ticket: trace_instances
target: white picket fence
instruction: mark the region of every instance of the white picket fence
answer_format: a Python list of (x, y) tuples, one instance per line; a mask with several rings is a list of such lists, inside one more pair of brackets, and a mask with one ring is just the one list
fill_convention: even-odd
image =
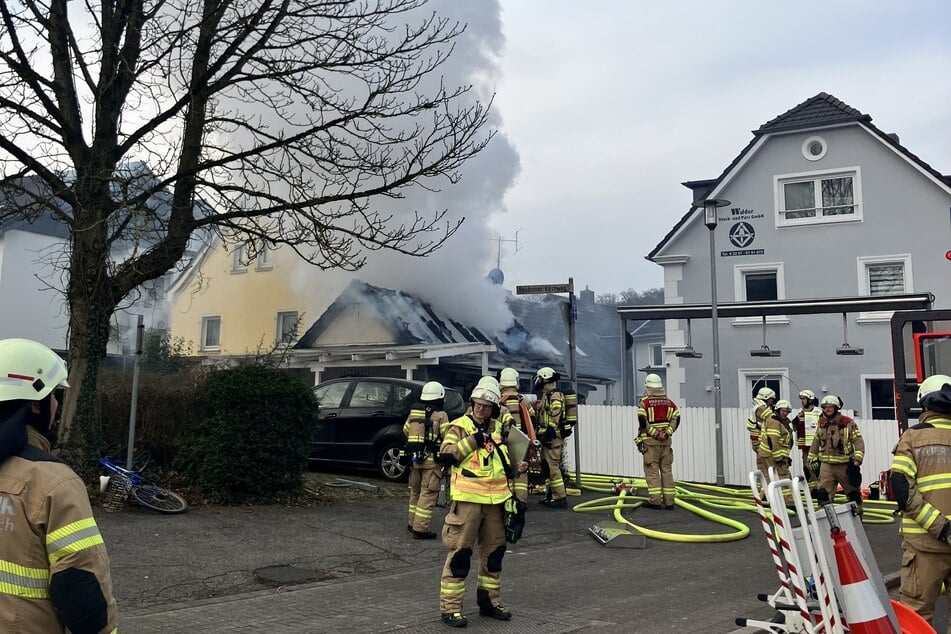
[[(637, 428), (636, 407), (586, 405), (579, 407), (579, 423), (575, 429), (579, 437), (581, 473), (643, 477), (643, 462), (633, 443)], [(674, 460), (673, 471), (675, 479), (712, 484), (716, 482), (716, 449), (715, 416), (713, 408), (682, 408), (680, 428), (674, 436)], [(724, 475), (726, 484), (748, 486), (748, 473), (756, 467), (745, 424), (749, 411), (741, 409), (722, 409), (724, 456)], [(896, 421), (858, 419), (858, 424), (865, 443), (865, 457), (862, 469), (864, 486), (877, 481), (881, 471), (888, 469), (891, 463), (891, 452), (898, 438), (898, 430)], [(575, 470), (573, 437), (566, 442), (566, 463), (573, 475)], [(793, 474), (802, 473), (799, 451), (794, 451)]]

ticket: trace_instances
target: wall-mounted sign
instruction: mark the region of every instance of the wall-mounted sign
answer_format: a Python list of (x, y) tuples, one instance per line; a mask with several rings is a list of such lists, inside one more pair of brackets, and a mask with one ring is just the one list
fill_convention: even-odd
[(738, 222), (731, 226), (729, 230), (729, 238), (731, 243), (735, 246), (742, 249), (750, 245), (755, 240), (755, 231), (752, 225), (746, 222)]
[(766, 216), (761, 212), (757, 212), (755, 209), (736, 207), (732, 207), (729, 211), (729, 216), (719, 217), (718, 220), (725, 223), (738, 221), (761, 220)]

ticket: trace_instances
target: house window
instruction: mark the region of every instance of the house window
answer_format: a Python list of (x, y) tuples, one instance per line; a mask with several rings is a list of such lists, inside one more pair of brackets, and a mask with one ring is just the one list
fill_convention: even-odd
[(267, 244), (262, 242), (258, 249), (256, 261), (256, 269), (260, 271), (271, 270), (273, 267), (271, 256), (271, 250)]
[(236, 247), (233, 252), (232, 273), (245, 273), (248, 269), (248, 265), (246, 251), (246, 245), (242, 244)]
[(847, 171), (831, 171), (779, 176), (775, 177), (777, 204), (777, 226), (785, 226), (862, 220), (859, 169), (855, 167)]
[(773, 390), (777, 395), (777, 399), (788, 399), (789, 393), (789, 385), (788, 370), (777, 368), (766, 368), (762, 369), (739, 369), (740, 402), (741, 407), (752, 404), (753, 399), (761, 388), (767, 387)]
[(889, 378), (887, 379), (867, 379), (867, 385), (870, 402), (872, 419), (887, 420), (895, 420), (894, 381)]
[(653, 343), (649, 345), (649, 358), (651, 367), (664, 367), (663, 347), (663, 343)]
[(806, 139), (803, 143), (801, 149), (803, 157), (810, 161), (817, 161), (822, 159), (826, 154), (828, 147), (826, 142), (821, 136), (813, 136)]
[(297, 311), (282, 311), (277, 313), (277, 343), (291, 343), (297, 340), (298, 334), (298, 329), (299, 317)]
[(221, 316), (207, 316), (202, 318), (201, 327), (201, 350), (220, 350)]
[[(858, 286), (859, 295), (877, 297), (913, 293), (911, 254), (900, 254), (898, 255), (861, 257), (857, 258)], [(892, 311), (860, 312), (859, 321), (884, 321), (891, 319)]]
[[(785, 299), (784, 263), (765, 263), (734, 266), (734, 296), (736, 302), (753, 302), (779, 300)], [(740, 317), (734, 318), (733, 324), (762, 323), (762, 317)], [(788, 323), (787, 317), (783, 315), (772, 315), (767, 317), (767, 323)]]

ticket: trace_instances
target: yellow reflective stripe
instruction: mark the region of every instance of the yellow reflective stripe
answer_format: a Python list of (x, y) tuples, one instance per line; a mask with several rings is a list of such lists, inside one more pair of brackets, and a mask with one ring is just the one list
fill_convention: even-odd
[(942, 473), (944, 474), (938, 474), (926, 476), (922, 476), (917, 479), (918, 488), (922, 492), (934, 491), (937, 490), (951, 488), (951, 474)]
[(7, 594), (25, 598), (38, 599), (48, 599), (49, 570), (45, 568), (30, 568), (0, 559), (0, 594)]
[(913, 518), (916, 523), (925, 529), (930, 528), (940, 516), (940, 512), (936, 508), (926, 502), (921, 511)]
[(50, 564), (54, 563), (66, 556), (104, 543), (94, 518), (87, 518), (69, 524), (48, 534), (46, 540), (46, 547)]
[(919, 525), (912, 519), (907, 517), (903, 517), (900, 531), (904, 534), (927, 534), (927, 530)]
[(478, 587), (485, 589), (500, 589), (501, 585), (500, 583), (500, 579), (482, 575), (478, 575)]
[(917, 466), (912, 458), (904, 455), (896, 454), (893, 459), (891, 469), (905, 474), (912, 478), (916, 478)]

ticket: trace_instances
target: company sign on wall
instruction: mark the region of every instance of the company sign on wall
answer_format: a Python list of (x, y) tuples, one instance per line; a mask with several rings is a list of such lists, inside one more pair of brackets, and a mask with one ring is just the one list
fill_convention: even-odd
[(721, 257), (756, 255), (762, 255), (766, 252), (762, 249), (749, 248), (754, 242), (756, 235), (755, 229), (751, 221), (764, 219), (764, 214), (748, 208), (735, 207), (730, 209), (730, 216), (718, 219), (718, 221), (727, 224), (729, 241), (737, 249), (720, 251)]

